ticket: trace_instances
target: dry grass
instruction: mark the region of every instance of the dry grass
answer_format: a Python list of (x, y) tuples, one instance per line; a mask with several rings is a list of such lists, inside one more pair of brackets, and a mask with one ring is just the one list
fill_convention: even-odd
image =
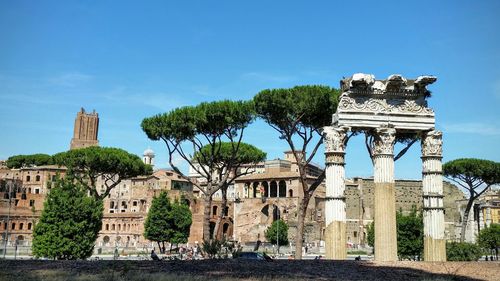
[(406, 281), (415, 280), (441, 281), (470, 280), (500, 280), (500, 263), (490, 262), (481, 262), (459, 263), (455, 262), (443, 263), (409, 262), (380, 263), (345, 261), (279, 260), (271, 262), (255, 261), (229, 260), (179, 261), (63, 261), (33, 261), (0, 261), (0, 280), (15, 280), (38, 281), (44, 280), (59, 281), (67, 280), (84, 281), (108, 280), (115, 281), (141, 281), (145, 280), (164, 281), (170, 280), (175, 281), (191, 280), (195, 281), (214, 280), (282, 281), (305, 280), (402, 280)]

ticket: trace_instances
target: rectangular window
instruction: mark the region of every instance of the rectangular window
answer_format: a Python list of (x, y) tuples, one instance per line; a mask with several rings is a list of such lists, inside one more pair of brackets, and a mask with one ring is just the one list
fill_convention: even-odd
[(40, 192), (40, 190), (39, 189), (35, 189), (35, 194), (39, 194)]
[(26, 181), (29, 182), (30, 180), (30, 176), (26, 176)]
[(29, 206), (32, 207), (35, 205), (35, 200), (30, 200)]

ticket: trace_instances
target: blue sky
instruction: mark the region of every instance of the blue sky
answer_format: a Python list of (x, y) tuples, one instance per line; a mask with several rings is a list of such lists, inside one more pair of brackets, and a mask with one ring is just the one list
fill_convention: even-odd
[[(410, 78), (425, 74), (437, 75), (438, 81), (429, 88), (434, 92), (429, 104), (436, 112), (437, 128), (444, 131), (444, 161), (465, 157), (474, 157), (500, 161), (500, 112), (500, 1), (360, 1), (174, 1), (88, 1), (0, 1), (0, 160), (16, 154), (46, 153), (51, 154), (68, 149), (76, 113), (82, 106), (89, 111), (96, 109), (100, 116), (99, 140), (102, 146), (119, 147), (139, 155), (149, 146), (157, 153), (156, 161), (159, 167), (166, 167), (167, 157), (163, 143), (149, 141), (140, 128), (141, 119), (181, 106), (222, 99), (249, 99), (262, 89), (309, 84), (323, 84), (337, 87), (341, 78), (358, 72), (371, 73), (382, 79), (396, 72)], [(247, 129), (245, 141), (254, 144), (267, 152), (269, 160), (280, 156), (287, 147), (265, 123), (257, 121)], [(347, 176), (372, 176), (372, 167), (361, 136), (350, 141), (347, 152)], [(401, 178), (421, 178), (420, 145), (415, 145), (396, 165), (396, 177)], [(314, 161), (324, 162), (322, 149)]]

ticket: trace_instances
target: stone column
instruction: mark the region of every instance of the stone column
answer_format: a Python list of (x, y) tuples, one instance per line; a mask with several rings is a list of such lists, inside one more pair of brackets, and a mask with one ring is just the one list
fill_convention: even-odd
[(383, 127), (375, 129), (374, 137), (374, 141), (372, 145), (372, 153), (374, 168), (374, 180), (375, 188), (374, 205), (375, 237), (375, 261), (397, 261), (397, 244), (396, 221), (395, 193), (394, 170), (394, 149), (396, 129), (388, 127)]
[(346, 259), (347, 255), (346, 244), (346, 208), (344, 192), (345, 190), (345, 163), (344, 159), (347, 128), (329, 127), (324, 127), (324, 136), (326, 163), (326, 186), (325, 219), (326, 230), (325, 233), (326, 255), (326, 259), (333, 259), (337, 260)]
[(491, 209), (491, 204), (490, 206), (488, 201), (488, 205), (486, 207), (486, 227), (490, 227), (492, 222)]
[(446, 246), (445, 231), (443, 197), (442, 160), (442, 133), (439, 131), (434, 131), (425, 132), (422, 137), (422, 145), (423, 177), (422, 181), (423, 189), (423, 209), (424, 231), (424, 261), (446, 261)]

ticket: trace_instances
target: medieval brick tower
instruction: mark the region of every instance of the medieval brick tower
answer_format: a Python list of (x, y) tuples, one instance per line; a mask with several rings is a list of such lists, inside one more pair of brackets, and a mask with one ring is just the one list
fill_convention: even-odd
[(77, 113), (77, 116), (75, 120), (74, 130), (74, 134), (71, 142), (70, 149), (74, 149), (87, 147), (92, 146), (99, 146), (98, 139), (97, 140), (98, 134), (99, 118), (95, 110), (91, 113), (86, 113), (82, 107), (81, 111)]

